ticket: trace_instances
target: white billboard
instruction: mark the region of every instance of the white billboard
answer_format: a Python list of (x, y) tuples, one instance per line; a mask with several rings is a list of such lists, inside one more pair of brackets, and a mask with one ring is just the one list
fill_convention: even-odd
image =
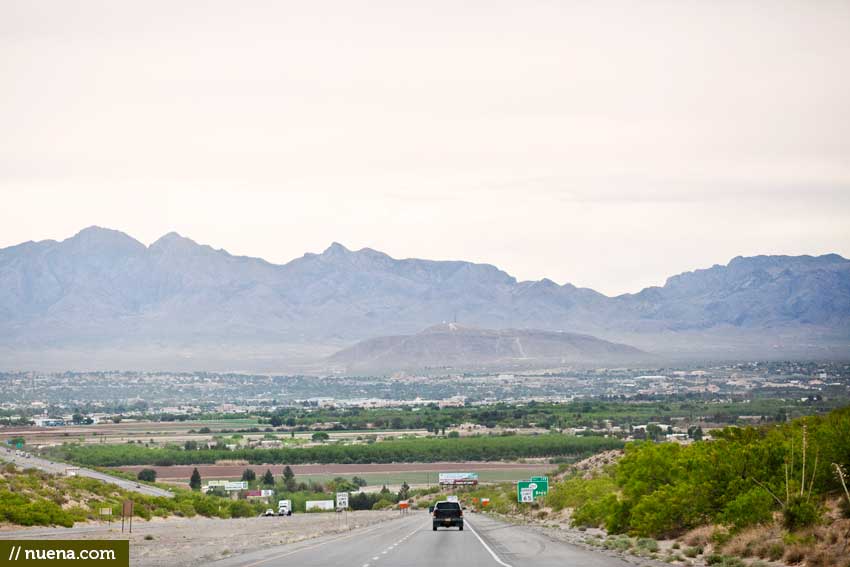
[(312, 510), (331, 511), (335, 510), (334, 504), (334, 500), (318, 500), (316, 501), (306, 501), (305, 509), (308, 511)]
[(449, 473), (439, 473), (439, 484), (444, 485), (478, 485), (478, 473), (470, 472), (451, 472)]
[(337, 492), (336, 495), (336, 507), (339, 509), (347, 509), (349, 505), (349, 492)]
[(236, 482), (227, 482), (224, 486), (225, 491), (230, 491), (247, 490), (248, 486), (248, 481), (238, 481)]

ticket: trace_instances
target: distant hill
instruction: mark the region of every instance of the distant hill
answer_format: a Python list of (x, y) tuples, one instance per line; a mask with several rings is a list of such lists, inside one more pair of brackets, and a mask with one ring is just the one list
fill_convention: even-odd
[(626, 345), (605, 341), (588, 335), (551, 331), (506, 329), (498, 330), (471, 328), (450, 323), (433, 326), (417, 334), (367, 339), (340, 351), (328, 358), (328, 362), (350, 372), (440, 368), (494, 368), (555, 366), (579, 363), (601, 363), (642, 362), (650, 360), (647, 353)]
[(0, 366), (20, 368), (64, 367), (271, 370), (288, 368), (296, 361), (317, 361), (340, 348), (371, 337), (413, 334), (437, 322), (458, 320), (464, 325), (490, 329), (535, 329), (584, 333), (674, 358), (847, 357), (850, 350), (850, 261), (837, 255), (739, 257), (724, 265), (673, 276), (662, 286), (615, 297), (549, 280), (519, 281), (492, 265), (455, 261), (396, 259), (370, 248), (352, 252), (336, 242), (321, 254), (307, 254), (284, 265), (229, 254), (170, 232), (148, 247), (119, 231), (91, 227), (64, 241), (28, 242), (0, 250)]

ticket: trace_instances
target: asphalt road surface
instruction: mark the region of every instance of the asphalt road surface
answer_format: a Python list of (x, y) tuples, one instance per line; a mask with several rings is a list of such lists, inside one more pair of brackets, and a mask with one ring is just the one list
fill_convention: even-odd
[(457, 567), (634, 567), (625, 561), (555, 541), (532, 529), (505, 523), (480, 514), (465, 514), (465, 530), (449, 529), (431, 530), (431, 516), (424, 512), (413, 512), (406, 518), (342, 535), (324, 537), (295, 544), (268, 548), (235, 556), (213, 563), (216, 567), (259, 567), (287, 565), (297, 565), (301, 567), (420, 567), (442, 565)]
[[(114, 484), (126, 490), (152, 496), (171, 498), (175, 495), (170, 491), (117, 477), (89, 469), (79, 468), (76, 475), (87, 477)], [(11, 450), (7, 448), (0, 448), (0, 459), (13, 463), (22, 468), (36, 468), (54, 474), (64, 474), (67, 467), (73, 466), (66, 463), (51, 461), (34, 456), (28, 457), (17, 455), (15, 450)]]

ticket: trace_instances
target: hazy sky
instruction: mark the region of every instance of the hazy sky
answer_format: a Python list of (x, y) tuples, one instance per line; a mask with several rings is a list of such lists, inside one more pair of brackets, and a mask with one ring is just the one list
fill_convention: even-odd
[(663, 283), (665, 276), (755, 253), (850, 253), (850, 0), (735, 2), (402, 1), (276, 2), (46, 2), (0, 0), (0, 247), (31, 239), (64, 238), (93, 223), (119, 229), (147, 243), (172, 230), (231, 252), (284, 262), (337, 240), (351, 248), (372, 247), (396, 256), (491, 262), (521, 279), (548, 277), (614, 294)]

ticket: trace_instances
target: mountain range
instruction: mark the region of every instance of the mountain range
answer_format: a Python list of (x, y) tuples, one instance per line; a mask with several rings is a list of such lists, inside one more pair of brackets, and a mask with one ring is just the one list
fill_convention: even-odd
[(90, 227), (63, 241), (31, 241), (0, 250), (0, 366), (10, 368), (53, 366), (67, 368), (83, 366), (272, 370), (319, 361), (335, 351), (372, 337), (410, 335), (447, 320), (482, 329), (532, 329), (587, 334), (609, 341), (621, 342), (672, 359), (732, 359), (758, 357), (847, 357), (850, 352), (850, 261), (838, 255), (736, 257), (726, 264), (671, 276), (664, 285), (614, 297), (550, 280), (520, 281), (492, 265), (455, 261), (396, 259), (373, 249), (351, 251), (336, 242), (320, 254), (309, 253), (281, 266), (255, 258), (235, 256), (170, 232), (148, 247), (120, 231)]

